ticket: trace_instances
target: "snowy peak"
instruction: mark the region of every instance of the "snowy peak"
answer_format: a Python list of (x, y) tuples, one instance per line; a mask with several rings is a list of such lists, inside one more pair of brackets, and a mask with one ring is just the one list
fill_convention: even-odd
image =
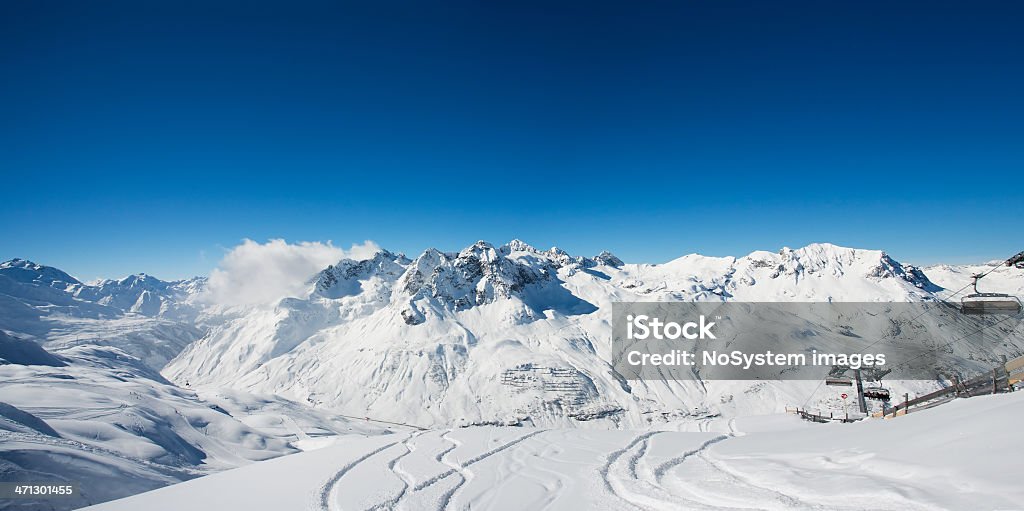
[(564, 267), (577, 266), (584, 267), (590, 265), (593, 263), (582, 256), (573, 256), (564, 250), (558, 247), (553, 247), (546, 252), (544, 254), (555, 263), (556, 267)]
[(398, 288), (402, 293), (412, 296), (417, 294), (434, 274), (438, 267), (452, 258), (434, 248), (430, 248), (425, 251), (418, 257), (407, 267), (405, 272), (400, 278), (398, 282)]
[(794, 250), (785, 247), (780, 252), (786, 262), (790, 262), (794, 268), (810, 273), (814, 273), (824, 271), (839, 275), (864, 264), (873, 264), (887, 257), (884, 252), (873, 250), (862, 250), (844, 247), (826, 243), (816, 243)]
[(825, 272), (840, 276), (847, 272), (853, 272), (859, 276), (876, 279), (897, 278), (907, 281), (916, 287), (931, 292), (941, 289), (929, 281), (921, 270), (911, 265), (903, 265), (889, 256), (884, 251), (855, 249), (826, 243), (816, 243), (796, 250), (784, 249), (779, 253), (791, 263), (787, 268), (808, 273)]
[(609, 251), (606, 250), (601, 252), (601, 253), (594, 257), (594, 261), (600, 264), (616, 268), (619, 268), (625, 264), (623, 261)]
[[(448, 255), (431, 248), (413, 261), (399, 281), (398, 289), (405, 294), (397, 299), (405, 304), (400, 314), (407, 324), (413, 325), (425, 322), (425, 313), (431, 309), (438, 314), (461, 311), (474, 307), (514, 298), (526, 309), (534, 312), (562, 307), (569, 303), (582, 306), (582, 310), (593, 310), (593, 306), (574, 296), (563, 287), (557, 271), (565, 265), (584, 264), (585, 258), (575, 258), (557, 248), (541, 251), (519, 240), (514, 240), (498, 248), (485, 241), (479, 241), (456, 254)], [(523, 312), (528, 317), (532, 312)]]
[(119, 279), (104, 279), (91, 284), (83, 283), (59, 269), (20, 259), (13, 259), (0, 264), (0, 292), (22, 303), (29, 308), (37, 308), (43, 315), (56, 312), (69, 316), (87, 318), (110, 317), (131, 313), (152, 317), (192, 320), (198, 312), (197, 307), (187, 303), (189, 299), (201, 290), (205, 284), (205, 278), (195, 278), (182, 281), (164, 281), (145, 274), (132, 275)]
[(144, 273), (139, 273), (115, 280), (104, 280), (99, 283), (99, 287), (116, 287), (124, 289), (139, 289), (153, 291), (163, 291), (169, 288), (173, 283), (164, 281)]
[(386, 282), (393, 282), (405, 272), (405, 266), (410, 262), (404, 255), (392, 253), (386, 250), (379, 250), (371, 258), (363, 260), (343, 259), (334, 265), (329, 266), (314, 277), (314, 289), (313, 293), (321, 297), (333, 299), (356, 295), (363, 291), (363, 282), (375, 277)]
[(621, 286), (648, 299), (684, 300), (797, 301), (900, 301), (930, 299), (930, 294), (940, 290), (918, 268), (902, 265), (881, 251), (854, 249), (820, 242), (796, 249), (784, 248), (777, 252), (755, 251), (744, 257), (712, 257), (690, 254), (661, 265), (624, 265)]
[(16, 258), (0, 263), (0, 274), (21, 283), (39, 285), (63, 289), (71, 285), (81, 284), (77, 279), (56, 268), (37, 264), (31, 261)]
[(457, 257), (461, 259), (467, 259), (472, 258), (487, 261), (492, 261), (498, 259), (501, 255), (492, 244), (484, 240), (480, 240), (459, 252)]
[(91, 285), (72, 286), (69, 291), (75, 298), (117, 308), (124, 311), (151, 317), (171, 317), (177, 319), (192, 319), (197, 311), (192, 306), (187, 304), (188, 300), (198, 294), (206, 283), (204, 278), (195, 278), (178, 281), (165, 281), (144, 273), (140, 273), (117, 279), (103, 279)]
[(539, 252), (538, 249), (519, 239), (514, 239), (502, 246), (501, 250), (503, 254), (507, 255), (513, 252), (527, 252), (534, 253)]
[(443, 304), (456, 310), (460, 310), (490, 302), (500, 298), (508, 298), (529, 283), (534, 282), (544, 277), (543, 268), (536, 268), (504, 255), (487, 242), (480, 241), (463, 250), (454, 258), (443, 261), (435, 268), (419, 294), (423, 296), (425, 289), (434, 298), (441, 300)]
[(503, 300), (515, 299), (534, 312), (546, 310), (586, 310), (593, 297), (583, 297), (564, 286), (568, 278), (589, 289), (596, 281), (636, 295), (638, 299), (691, 300), (720, 299), (765, 300), (906, 300), (915, 288), (920, 296), (940, 290), (918, 268), (902, 265), (881, 251), (853, 249), (820, 242), (796, 249), (784, 248), (777, 252), (756, 251), (744, 257), (713, 257), (691, 254), (662, 265), (628, 265), (607, 250), (590, 259), (573, 255), (557, 247), (542, 251), (516, 238), (498, 247), (482, 239), (454, 254), (428, 249), (413, 261), (384, 250), (364, 261), (344, 260), (322, 271), (315, 279), (315, 296), (334, 299), (364, 294), (367, 282), (375, 282), (373, 302), (398, 304), (406, 324), (421, 324), (430, 310), (456, 312)]

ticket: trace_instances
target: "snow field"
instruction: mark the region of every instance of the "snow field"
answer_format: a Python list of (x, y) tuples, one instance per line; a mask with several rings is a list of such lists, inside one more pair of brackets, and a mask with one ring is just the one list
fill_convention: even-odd
[(722, 431), (639, 431), (545, 430), (505, 427), (479, 427), (363, 437), (351, 435), (328, 447), (255, 464), (91, 508), (100, 511), (151, 509), (226, 508), (253, 511), (277, 509), (339, 510), (388, 509), (430, 511), (453, 509), (521, 510), (550, 509), (728, 510), (745, 509), (1015, 509), (1024, 496), (1015, 467), (1024, 442), (1012, 425), (1024, 420), (1024, 393), (971, 398), (895, 419), (876, 419), (853, 424), (809, 424), (789, 415), (744, 418), (733, 421), (707, 421), (704, 428)]

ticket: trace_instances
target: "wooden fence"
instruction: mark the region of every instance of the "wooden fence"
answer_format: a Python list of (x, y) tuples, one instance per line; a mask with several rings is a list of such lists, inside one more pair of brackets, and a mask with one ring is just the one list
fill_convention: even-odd
[(835, 416), (831, 411), (828, 416), (812, 413), (806, 410), (795, 407), (786, 407), (786, 411), (789, 413), (795, 413), (805, 420), (821, 423), (836, 422), (849, 423), (856, 422), (864, 417), (851, 417), (847, 414), (843, 414), (843, 416)]
[[(995, 368), (990, 372), (962, 381), (955, 377), (951, 386), (912, 399), (905, 393), (903, 402), (871, 415), (878, 418), (891, 418), (909, 413), (911, 409), (922, 410), (942, 404), (958, 397), (968, 397), (1012, 391), (1015, 384), (1024, 382), (1024, 356), (1013, 359)], [(822, 423), (831, 422), (855, 422), (861, 418), (835, 417), (831, 412), (828, 416), (812, 413), (798, 407), (786, 407), (786, 412), (796, 414), (806, 420)]]
[(967, 380), (962, 381), (954, 377), (953, 384), (949, 387), (910, 399), (909, 395), (905, 394), (903, 403), (898, 404), (885, 411), (874, 414), (875, 417), (894, 417), (908, 413), (913, 409), (919, 410), (933, 407), (958, 397), (971, 397), (981, 395), (1012, 391), (1013, 385), (1024, 380), (1024, 357), (1019, 357), (992, 369), (992, 371)]

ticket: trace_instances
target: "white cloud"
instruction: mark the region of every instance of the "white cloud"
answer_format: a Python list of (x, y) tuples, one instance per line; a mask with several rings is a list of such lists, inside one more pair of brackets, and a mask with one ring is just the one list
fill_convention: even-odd
[(348, 250), (336, 247), (330, 242), (309, 242), (289, 243), (281, 239), (273, 239), (261, 244), (246, 238), (241, 244), (229, 250), (216, 268), (210, 273), (205, 300), (222, 305), (269, 304), (285, 297), (302, 297), (308, 289), (308, 282), (312, 276), (327, 266), (335, 263), (344, 258), (367, 259), (379, 250), (379, 246), (371, 241), (355, 245)]

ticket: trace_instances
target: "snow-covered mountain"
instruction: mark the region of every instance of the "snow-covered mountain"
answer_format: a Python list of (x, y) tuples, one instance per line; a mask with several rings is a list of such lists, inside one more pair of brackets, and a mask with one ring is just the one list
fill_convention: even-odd
[[(923, 269), (898, 263), (883, 252), (821, 244), (737, 257), (688, 255), (664, 264), (627, 264), (607, 251), (592, 257), (575, 256), (557, 248), (542, 251), (518, 240), (499, 246), (480, 241), (456, 253), (429, 249), (413, 259), (383, 249), (364, 259), (343, 259), (303, 279), (304, 292), (265, 305), (220, 305), (204, 299), (205, 278), (166, 282), (144, 274), (85, 284), (58, 269), (15, 258), (0, 265), (0, 474), (27, 481), (44, 472), (68, 480), (87, 481), (91, 474), (115, 474), (121, 486), (95, 485), (117, 491), (87, 496), (97, 502), (290, 452), (330, 435), (383, 433), (388, 424), (352, 423), (351, 416), (426, 426), (501, 424), (604, 429), (683, 429), (699, 421), (776, 412), (789, 403), (828, 409), (843, 405), (832, 393), (817, 392), (817, 381), (755, 382), (713, 381), (628, 382), (611, 369), (611, 303), (618, 301), (688, 301), (801, 302), (926, 301), (948, 296), (970, 282), (970, 273), (993, 267), (936, 266)], [(1017, 269), (1000, 269), (985, 278), (983, 290), (1024, 294), (1024, 281)], [(928, 390), (935, 382), (889, 382), (894, 392)], [(1002, 345), (1003, 354), (1018, 354), (1024, 344)], [(983, 357), (970, 362), (981, 368), (991, 362)]]
[(75, 285), (69, 290), (75, 297), (83, 300), (111, 306), (127, 312), (134, 313), (149, 317), (158, 317), (183, 320), (194, 320), (198, 307), (190, 299), (201, 292), (205, 283), (205, 278), (195, 277), (189, 279), (169, 282), (141, 273), (116, 280), (104, 279), (89, 285)]
[(82, 497), (55, 502), (26, 500), (2, 500), (0, 509), (70, 508), (114, 499), (260, 460), (297, 452), (301, 440), (310, 436), (382, 432), (383, 428), (352, 424), (346, 419), (278, 398), (256, 396), (242, 392), (225, 391), (201, 396), (189, 389), (174, 386), (140, 360), (113, 346), (79, 345), (51, 354), (35, 343), (0, 333), (0, 481), (72, 481), (81, 483)]
[(193, 319), (197, 308), (189, 299), (201, 292), (206, 278), (199, 277), (178, 281), (163, 281), (143, 273), (116, 280), (106, 279), (89, 284), (83, 283), (59, 269), (16, 258), (0, 263), (0, 281), (4, 294), (16, 299), (42, 301), (36, 306), (65, 305), (59, 312), (78, 317), (110, 317), (129, 312), (149, 317), (168, 317), (172, 319)]
[(930, 280), (944, 289), (937, 294), (944, 296), (954, 293), (965, 288), (964, 294), (974, 292), (970, 286), (972, 282), (972, 274), (988, 274), (977, 283), (979, 292), (996, 293), (1004, 293), (1019, 296), (1024, 295), (1024, 271), (1017, 268), (1005, 266), (1000, 260), (984, 264), (968, 265), (936, 265), (923, 268)]
[[(60, 270), (20, 259), (0, 263), (0, 480), (9, 481), (61, 480), (82, 482), (83, 497), (53, 503), (29, 500), (3, 500), (0, 509), (70, 508), (129, 495), (232, 467), (297, 451), (294, 433), (244, 423), (260, 416), (263, 402), (286, 408), (286, 401), (241, 396), (234, 416), (229, 405), (216, 406), (187, 389), (176, 387), (158, 372), (186, 346), (202, 336), (203, 330), (194, 323), (200, 307), (192, 301), (203, 285), (204, 278), (168, 283), (144, 274), (86, 284)], [(299, 417), (309, 408), (291, 404), (298, 412), (288, 414)], [(318, 428), (330, 421), (315, 419)]]
[(611, 303), (617, 301), (831, 301), (856, 302), (932, 300), (941, 290), (920, 268), (899, 264), (883, 252), (817, 244), (774, 252), (756, 252), (740, 258), (688, 255), (664, 264), (626, 264), (608, 252), (592, 258), (573, 256), (560, 249), (541, 250), (516, 240), (498, 247), (482, 241), (453, 254), (429, 249), (413, 260), (384, 250), (365, 260), (342, 260), (309, 279), (306, 295), (283, 299), (269, 306), (254, 307), (215, 326), (163, 369), (169, 380), (207, 388), (230, 387), (283, 396), (333, 410), (426, 426), (460, 423), (520, 423), (544, 426), (645, 427), (664, 418), (775, 411), (786, 404), (803, 403), (817, 382), (626, 382), (611, 369)]
[(88, 285), (58, 269), (20, 259), (0, 263), (0, 329), (37, 342), (50, 349), (60, 349), (80, 345), (100, 345), (116, 347), (143, 360), (154, 370), (159, 370), (186, 346), (203, 335), (203, 329), (196, 325), (196, 319), (203, 306), (196, 300), (203, 288), (206, 279), (200, 278), (168, 282), (143, 274), (129, 276), (118, 280), (103, 280)]

